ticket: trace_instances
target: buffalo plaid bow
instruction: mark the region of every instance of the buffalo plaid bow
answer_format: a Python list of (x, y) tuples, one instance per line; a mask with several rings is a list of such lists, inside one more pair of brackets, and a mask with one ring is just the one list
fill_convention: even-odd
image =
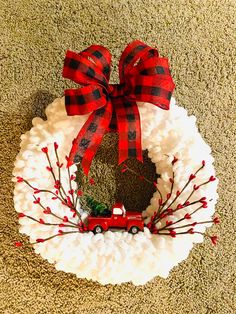
[(172, 93), (175, 86), (172, 79), (169, 68), (167, 58), (163, 58), (159, 57), (158, 51), (139, 41), (134, 41), (128, 45), (122, 54), (119, 64), (119, 70), (120, 84), (109, 84), (109, 80), (111, 65), (111, 54), (104, 46), (93, 45), (78, 54), (71, 51), (67, 51), (63, 70), (63, 77), (68, 78), (84, 87), (76, 89), (71, 89), (65, 90), (65, 104), (68, 115), (79, 115), (90, 114), (87, 120), (74, 140), (70, 153), (68, 161), (68, 167), (75, 163), (81, 162), (84, 173), (88, 175), (91, 163), (102, 140), (104, 133), (111, 128), (118, 130), (119, 138), (119, 165), (129, 157), (134, 157), (142, 162), (141, 132), (139, 112), (136, 101), (151, 103), (163, 109), (168, 110)]

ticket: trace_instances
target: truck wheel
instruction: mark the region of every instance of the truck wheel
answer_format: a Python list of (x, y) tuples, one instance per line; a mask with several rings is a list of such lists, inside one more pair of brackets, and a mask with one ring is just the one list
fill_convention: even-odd
[(134, 226), (130, 228), (129, 232), (133, 234), (137, 234), (139, 230), (139, 228), (135, 226)]
[(94, 234), (102, 233), (103, 230), (101, 226), (99, 225), (98, 225), (94, 228), (93, 232), (94, 230)]

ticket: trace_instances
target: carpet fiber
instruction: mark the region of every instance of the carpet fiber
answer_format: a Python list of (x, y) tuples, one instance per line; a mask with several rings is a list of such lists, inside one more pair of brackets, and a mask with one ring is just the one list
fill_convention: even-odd
[[(236, 8), (235, 1), (189, 0), (119, 0), (115, 1), (49, 0), (22, 0), (14, 1), (0, 0), (1, 18), (1, 45), (0, 49), (1, 77), (1, 187), (0, 236), (0, 313), (8, 314), (49, 313), (113, 313), (206, 314), (232, 314), (236, 312), (234, 295), (235, 287), (235, 250), (234, 233), (236, 229), (235, 222), (235, 139), (236, 128), (233, 101), (235, 94), (235, 53), (234, 46)], [(64, 89), (74, 85), (62, 79), (61, 73), (65, 50), (70, 49), (79, 51), (94, 43), (102, 44), (111, 50), (114, 64), (112, 79), (113, 83), (117, 81), (117, 64), (120, 54), (128, 42), (139, 39), (157, 47), (162, 55), (168, 56), (177, 88), (174, 95), (179, 103), (198, 119), (198, 125), (202, 135), (211, 146), (215, 161), (216, 172), (220, 180), (217, 210), (222, 222), (217, 229), (219, 243), (214, 249), (208, 241), (200, 245), (196, 245), (187, 260), (173, 270), (167, 280), (157, 278), (144, 286), (136, 287), (129, 283), (118, 286), (105, 286), (89, 281), (77, 279), (74, 275), (58, 272), (30, 248), (16, 249), (12, 244), (17, 240), (27, 241), (27, 237), (18, 233), (18, 221), (12, 200), (13, 185), (10, 180), (15, 158), (19, 149), (20, 135), (30, 129), (32, 117), (44, 115), (44, 109), (54, 98), (62, 95)], [(112, 173), (106, 184), (111, 188), (113, 178)], [(154, 173), (150, 163), (145, 171)], [(110, 138), (103, 145), (109, 145)], [(97, 189), (97, 197), (102, 197)], [(92, 170), (96, 176), (96, 167)], [(102, 159), (97, 159), (98, 165)]]

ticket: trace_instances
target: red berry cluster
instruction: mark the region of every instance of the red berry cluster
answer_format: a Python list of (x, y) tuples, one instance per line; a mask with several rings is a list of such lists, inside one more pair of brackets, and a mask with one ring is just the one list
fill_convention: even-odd
[[(197, 211), (208, 208), (208, 202), (205, 196), (193, 201), (192, 197), (196, 191), (200, 189), (203, 186), (212, 182), (216, 180), (215, 176), (210, 176), (208, 180), (198, 185), (194, 184), (192, 190), (186, 199), (183, 203), (178, 203), (178, 199), (183, 193), (192, 181), (196, 178), (198, 174), (205, 166), (205, 161), (203, 160), (201, 165), (198, 170), (194, 173), (190, 174), (187, 181), (182, 190), (178, 190), (174, 192), (175, 176), (174, 171), (171, 178), (169, 178), (170, 186), (170, 191), (164, 198), (158, 187), (157, 182), (152, 182), (143, 176), (142, 177), (131, 169), (125, 164), (121, 170), (122, 173), (129, 171), (135, 174), (142, 180), (144, 180), (154, 185), (156, 188), (160, 196), (158, 203), (157, 209), (151, 217), (150, 222), (146, 225), (153, 234), (165, 235), (170, 236), (174, 238), (179, 235), (188, 234), (204, 234), (194, 229), (195, 225), (206, 224), (212, 224), (210, 223), (218, 224), (220, 221), (218, 217), (216, 217), (212, 220), (208, 221), (198, 221), (188, 222), (190, 219), (194, 220), (194, 215)], [(170, 219), (174, 214), (174, 213), (183, 209), (187, 209), (193, 206), (193, 205), (198, 206), (191, 212), (185, 212), (181, 218), (176, 221)], [(206, 234), (211, 240), (213, 245), (215, 245), (217, 241), (217, 236), (210, 236)], [(165, 220), (164, 224), (161, 228), (157, 229), (157, 223), (163, 221), (161, 220)], [(178, 158), (174, 157), (171, 164), (174, 165), (178, 162)], [(172, 202), (170, 200), (172, 196)]]
[[(37, 219), (24, 213), (18, 213), (18, 218), (27, 218), (32, 220), (40, 224), (51, 226), (57, 226), (63, 229), (58, 229), (58, 231), (55, 235), (41, 239), (36, 239), (36, 242), (32, 244), (41, 243), (47, 241), (55, 237), (71, 233), (85, 232), (87, 229), (86, 225), (82, 221), (80, 213), (77, 209), (78, 201), (79, 197), (83, 195), (82, 190), (78, 187), (75, 191), (72, 187), (72, 181), (76, 179), (75, 175), (70, 173), (70, 169), (68, 167), (67, 169), (69, 186), (69, 190), (63, 187), (61, 177), (61, 168), (63, 167), (63, 163), (60, 162), (58, 154), (58, 145), (55, 141), (54, 146), (54, 151), (56, 158), (56, 162), (55, 166), (53, 166), (49, 155), (49, 151), (48, 147), (43, 147), (41, 150), (45, 155), (48, 163), (45, 167), (46, 170), (50, 172), (53, 178), (54, 184), (53, 186), (54, 190), (47, 190), (32, 186), (27, 180), (21, 177), (17, 176), (16, 178), (18, 183), (24, 183), (32, 189), (33, 193), (33, 204), (40, 206), (42, 209), (42, 215), (51, 215), (58, 219), (58, 223), (49, 223), (44, 217)], [(44, 193), (51, 194), (52, 200), (59, 202), (63, 205), (68, 208), (71, 213), (73, 218), (77, 217), (77, 221), (76, 223), (69, 218), (69, 214), (63, 217), (58, 216), (49, 206), (44, 205), (40, 197), (34, 196), (37, 194), (41, 194)], [(95, 185), (95, 180), (91, 177), (88, 182), (92, 185)], [(19, 247), (23, 245), (20, 241), (15, 242), (15, 247)], [(69, 228), (70, 231), (64, 231)], [(54, 170), (55, 167), (57, 171)], [(65, 158), (68, 160), (68, 157)], [(72, 231), (71, 229), (75, 229)]]

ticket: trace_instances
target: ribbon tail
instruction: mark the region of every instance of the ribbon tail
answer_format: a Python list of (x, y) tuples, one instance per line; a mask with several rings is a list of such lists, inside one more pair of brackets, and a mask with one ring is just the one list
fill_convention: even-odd
[(109, 101), (106, 106), (99, 109), (93, 112), (83, 126), (75, 139), (74, 139), (67, 164), (67, 167), (69, 167), (75, 163), (81, 163), (82, 168), (86, 176), (88, 175), (92, 161), (95, 155), (105, 133), (110, 123), (112, 115), (112, 107)]
[(118, 129), (119, 137), (119, 159), (118, 163), (119, 165), (123, 162), (130, 157), (134, 157), (141, 162), (143, 162), (142, 148), (141, 143), (141, 128), (139, 112), (137, 105), (135, 101), (123, 100), (121, 98), (121, 101), (117, 103), (115, 108), (116, 112)]

